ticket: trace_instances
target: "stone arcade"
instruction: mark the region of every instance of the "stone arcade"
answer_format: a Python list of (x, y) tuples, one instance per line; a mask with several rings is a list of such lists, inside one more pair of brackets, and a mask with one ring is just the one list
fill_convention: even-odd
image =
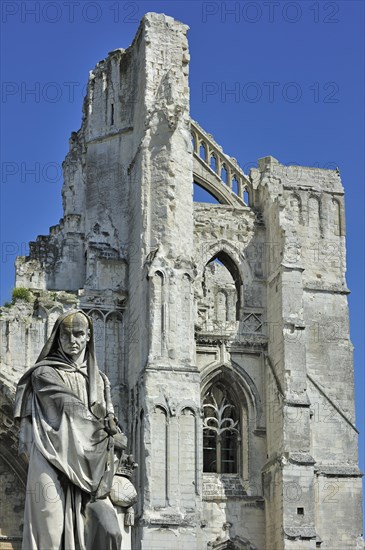
[[(131, 47), (112, 51), (90, 74), (81, 129), (71, 135), (69, 152), (64, 162), (63, 219), (31, 244), (30, 256), (16, 259), (16, 286), (30, 289), (30, 301), (19, 300), (1, 312), (1, 378), (0, 479), (2, 495), (0, 548), (18, 548), (21, 535), (26, 465), (17, 455), (17, 429), (12, 418), (13, 389), (24, 370), (33, 364), (59, 313), (77, 305), (94, 318), (99, 365), (111, 380), (113, 398), (139, 466), (136, 482), (139, 494), (132, 548), (147, 550), (210, 550), (361, 549), (361, 478), (357, 463), (357, 432), (354, 422), (354, 400), (352, 347), (349, 336), (345, 258), (344, 194), (338, 171), (283, 166), (273, 157), (262, 158), (249, 177), (189, 115), (187, 27), (165, 15), (149, 13), (143, 19)], [(219, 204), (192, 203), (193, 180), (217, 198)]]

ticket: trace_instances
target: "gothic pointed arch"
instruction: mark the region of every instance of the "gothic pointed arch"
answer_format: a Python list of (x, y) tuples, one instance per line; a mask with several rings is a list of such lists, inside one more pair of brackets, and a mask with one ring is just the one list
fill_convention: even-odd
[(227, 385), (232, 388), (236, 395), (236, 399), (247, 407), (248, 413), (250, 419), (255, 419), (256, 427), (259, 427), (263, 418), (263, 412), (262, 401), (257, 386), (246, 370), (232, 360), (228, 363), (215, 363), (205, 369), (201, 384), (201, 391), (203, 396), (208, 388), (219, 380), (224, 380)]
[[(222, 461), (228, 460), (233, 461), (237, 460), (237, 464), (229, 473), (236, 473), (253, 489), (256, 494), (260, 494), (260, 489), (256, 482), (252, 483), (253, 465), (250, 459), (254, 448), (257, 448), (254, 439), (265, 434), (264, 416), (260, 395), (255, 383), (246, 371), (239, 365), (231, 361), (227, 363), (223, 363), (212, 365), (203, 372), (201, 384), (201, 394), (203, 414), (203, 448), (204, 472), (227, 473), (229, 468), (222, 465)], [(232, 456), (223, 456), (222, 451), (224, 440), (219, 442), (218, 438), (219, 434), (217, 429), (225, 428), (232, 428), (227, 439), (228, 444), (224, 448), (224, 453)], [(211, 425), (215, 425), (216, 430), (210, 430)], [(220, 466), (218, 462), (218, 456), (221, 452)], [(212, 402), (214, 407), (205, 406)], [(207, 421), (207, 417), (216, 419)]]
[(211, 259), (219, 258), (227, 267), (232, 273), (233, 278), (235, 278), (237, 272), (237, 278), (242, 282), (244, 280), (251, 284), (253, 277), (250, 266), (245, 255), (239, 247), (238, 247), (232, 242), (225, 239), (220, 239), (220, 240), (206, 247), (203, 252), (202, 257), (202, 262), (205, 266)]
[[(233, 292), (229, 289), (230, 281), (224, 278), (224, 274), (217, 273), (216, 281), (210, 283), (215, 285), (213, 290), (216, 313), (216, 319), (219, 324), (235, 320), (239, 320), (242, 303), (242, 294), (243, 282), (239, 267), (230, 254), (222, 248), (215, 251), (206, 263), (203, 272), (203, 282), (204, 290), (206, 293), (208, 283), (206, 277), (207, 269), (215, 264), (218, 270), (224, 271), (224, 267), (231, 276), (231, 282), (234, 286)], [(229, 312), (233, 309), (233, 317)]]
[[(207, 266), (213, 262), (217, 261), (217, 263), (223, 265), (229, 272), (232, 278), (236, 291), (236, 298), (235, 302), (236, 312), (236, 319), (238, 320), (240, 317), (240, 310), (242, 302), (242, 287), (243, 283), (239, 268), (237, 264), (233, 260), (229, 254), (224, 250), (220, 250), (214, 254), (206, 265)], [(229, 320), (228, 316), (228, 312), (229, 304), (227, 301), (227, 295), (223, 288), (220, 291), (222, 295), (221, 297), (226, 300), (225, 309), (223, 313), (224, 321)], [(217, 302), (217, 309), (219, 308), (219, 304)], [(219, 298), (218, 294), (215, 298)]]

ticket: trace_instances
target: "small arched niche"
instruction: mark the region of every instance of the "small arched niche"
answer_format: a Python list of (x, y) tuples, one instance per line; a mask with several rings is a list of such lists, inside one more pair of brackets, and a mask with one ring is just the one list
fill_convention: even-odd
[(287, 217), (293, 224), (298, 225), (301, 223), (302, 215), (302, 205), (300, 197), (294, 193), (290, 193), (287, 198)]
[(332, 200), (332, 210), (331, 214), (332, 214), (333, 231), (335, 236), (342, 236), (342, 232), (341, 211), (341, 205), (338, 199), (334, 198)]

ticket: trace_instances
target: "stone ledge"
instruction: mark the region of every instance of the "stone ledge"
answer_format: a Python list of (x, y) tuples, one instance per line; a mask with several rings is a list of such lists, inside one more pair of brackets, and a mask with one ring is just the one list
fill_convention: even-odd
[(286, 406), (299, 407), (304, 407), (309, 408), (310, 406), (309, 398), (307, 396), (299, 397), (298, 397), (289, 396), (285, 398), (284, 403)]
[(363, 477), (364, 473), (360, 471), (357, 465), (352, 466), (344, 465), (318, 465), (315, 469), (315, 473), (319, 476), (332, 477)]
[(161, 371), (179, 373), (195, 373), (193, 374), (199, 373), (199, 371), (196, 366), (190, 366), (182, 365), (178, 366), (168, 365), (159, 365), (155, 364), (147, 363), (144, 370), (146, 371), (159, 372)]
[(203, 476), (203, 500), (225, 500), (231, 497), (243, 497), (248, 495), (244, 488), (238, 474), (227, 474), (205, 473)]
[(316, 462), (314, 458), (308, 453), (289, 453), (289, 462), (294, 464), (305, 465), (314, 465)]
[(182, 518), (178, 517), (162, 517), (160, 518), (152, 518), (147, 522), (151, 525), (155, 525), (162, 526), (162, 525), (171, 526), (179, 525), (180, 526), (183, 522)]
[(316, 462), (314, 458), (308, 453), (292, 452), (284, 452), (280, 454), (276, 454), (268, 460), (262, 468), (262, 473), (265, 473), (274, 467), (280, 466), (281, 468), (290, 463), (295, 464), (302, 466), (313, 466)]
[(350, 294), (350, 290), (346, 287), (337, 284), (327, 285), (319, 283), (315, 284), (313, 283), (309, 283), (311, 284), (305, 284), (303, 287), (303, 291), (308, 292), (318, 292), (329, 293), (342, 294), (346, 295)]
[(159, 515), (157, 511), (154, 511), (154, 515), (147, 514), (140, 517), (136, 519), (136, 523), (140, 525), (161, 528), (194, 527), (196, 523), (191, 516), (185, 517), (179, 512), (173, 510), (169, 513), (167, 509), (163, 509)]
[(268, 338), (266, 335), (258, 334), (241, 334), (239, 339), (237, 339), (236, 333), (232, 339), (233, 334), (219, 334), (213, 333), (196, 333), (196, 343), (199, 345), (220, 345), (224, 342), (232, 348), (239, 349), (247, 348), (257, 350), (267, 349), (268, 343)]
[(284, 530), (285, 538), (292, 539), (316, 539), (317, 535), (315, 529), (312, 527), (300, 527), (298, 528), (285, 528)]
[(264, 506), (264, 501), (262, 495), (248, 495), (244, 485), (238, 474), (225, 474), (203, 473), (203, 488), (202, 495), (203, 501), (226, 501), (230, 499), (238, 499), (247, 502), (248, 505), (261, 508)]

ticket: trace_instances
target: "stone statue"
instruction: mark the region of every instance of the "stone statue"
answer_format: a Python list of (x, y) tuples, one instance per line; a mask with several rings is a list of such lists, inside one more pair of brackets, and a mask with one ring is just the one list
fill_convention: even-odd
[(116, 510), (111, 500), (111, 494), (115, 504), (127, 507), (135, 502), (136, 495), (133, 485), (126, 479), (115, 475), (124, 472), (128, 462), (132, 470), (133, 460), (125, 454), (127, 439), (117, 424), (110, 396), (110, 386), (107, 378), (98, 368), (95, 356), (92, 321), (82, 310), (71, 310), (60, 316), (55, 324), (51, 335), (42, 350), (35, 365), (24, 374), (18, 383), (15, 405), (15, 416), (21, 419), (19, 452), (25, 452), (29, 458), (22, 549), (83, 550), (120, 550), (122, 546), (122, 531)]

